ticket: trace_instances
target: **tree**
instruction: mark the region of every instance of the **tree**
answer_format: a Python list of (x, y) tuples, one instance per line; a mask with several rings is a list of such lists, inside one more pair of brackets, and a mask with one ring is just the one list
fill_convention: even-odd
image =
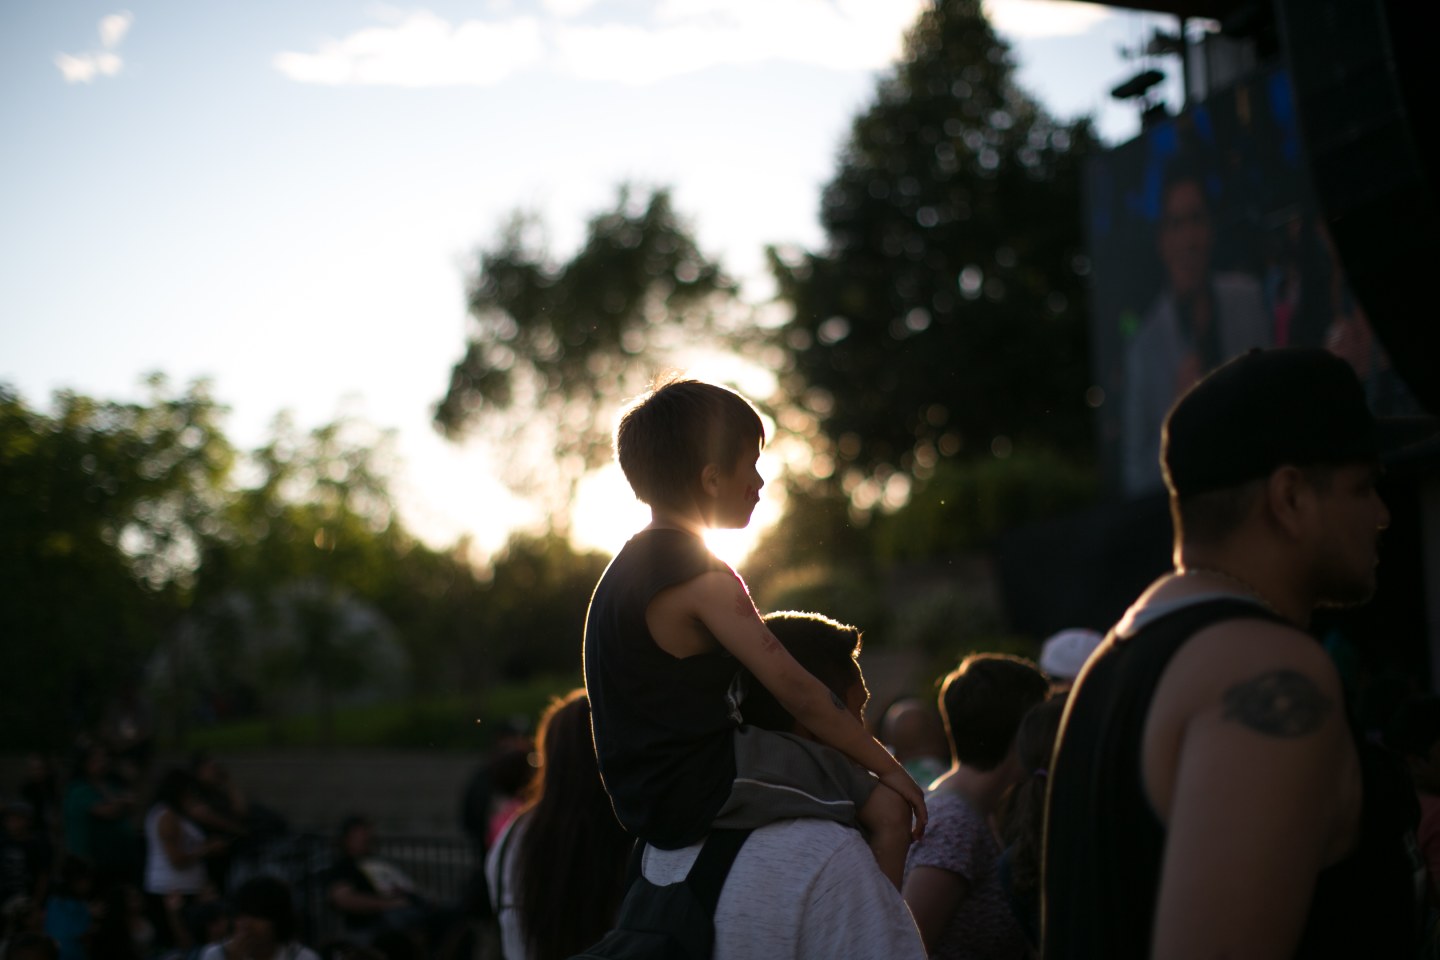
[(375, 677), (402, 678), (409, 665), (396, 654), (405, 637), (374, 603), (387, 589), (414, 543), (395, 518), (389, 486), (390, 438), (353, 419), (341, 418), (302, 434), (288, 414), (276, 419), (270, 440), (247, 459), (257, 475), (253, 485), (232, 491), (209, 524), (189, 636), (175, 638), (167, 677), (182, 702), (192, 683), (244, 683), (266, 691), (271, 700), (292, 699), (297, 687), (313, 689), (323, 740), (329, 740), (336, 697)]
[(1085, 461), (1092, 457), (1091, 413), (1085, 401), (1089, 379), (1078, 163), (1092, 140), (1087, 122), (1059, 125), (1014, 84), (1007, 49), (983, 18), (979, 0), (941, 0), (923, 13), (907, 37), (904, 59), (880, 85), (873, 104), (855, 120), (836, 174), (823, 193), (821, 215), (828, 242), (824, 252), (769, 251), (782, 296), (794, 310), (781, 334), (794, 359), (782, 385), (818, 419), (823, 453), (833, 458), (846, 490), (863, 507), (904, 500), (912, 479), (927, 479), (943, 457), (1006, 456), (1025, 445), (1041, 445)]
[(218, 424), (223, 413), (202, 381), (176, 396), (162, 376), (148, 379), (148, 403), (101, 401), (70, 392), (56, 394), (51, 415), (32, 409), (13, 391), (0, 386), (0, 577), (6, 585), (7, 601), (0, 608), (0, 674), (7, 680), (0, 702), (0, 742), (14, 747), (61, 746), (76, 726), (95, 722), (107, 695), (138, 679), (139, 666), (179, 616), (199, 568), (201, 529), (218, 503), (235, 455)]
[(463, 356), (453, 368), (448, 389), (435, 408), (435, 425), (452, 439), (476, 430), (506, 451), (503, 480), (530, 495), (552, 490), (551, 515), (556, 529), (567, 529), (566, 510), (579, 477), (609, 458), (610, 416), (622, 398), (642, 392), (654, 376), (689, 346), (727, 325), (726, 311), (734, 306), (735, 285), (700, 250), (663, 189), (639, 198), (623, 187), (614, 209), (591, 218), (582, 248), (567, 262), (557, 262), (544, 247), (536, 220), (518, 214), (507, 224), (493, 248), (481, 251), (467, 293), (472, 325)]

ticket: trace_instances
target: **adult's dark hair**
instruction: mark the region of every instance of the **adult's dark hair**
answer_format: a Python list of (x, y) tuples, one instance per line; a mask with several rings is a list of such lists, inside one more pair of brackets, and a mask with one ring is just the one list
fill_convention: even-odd
[(663, 383), (629, 407), (622, 415), (615, 433), (616, 457), (637, 498), (652, 506), (685, 508), (693, 501), (703, 469), (711, 463), (731, 470), (743, 455), (754, 453), (765, 438), (763, 423), (750, 403), (732, 390), (699, 381), (680, 379)]
[(257, 876), (248, 880), (237, 888), (232, 898), (233, 911), (236, 916), (245, 916), (268, 921), (273, 925), (276, 942), (282, 944), (294, 940), (297, 934), (297, 927), (293, 900), (290, 888), (283, 880), (272, 876)]
[(966, 766), (983, 771), (993, 770), (1004, 760), (1009, 751), (1022, 718), (1029, 709), (1046, 698), (1049, 688), (1048, 680), (1031, 661), (1004, 654), (971, 654), (943, 680), (939, 702), (941, 714), (954, 758)]
[(611, 927), (623, 893), (624, 872), (632, 841), (619, 825), (599, 775), (591, 733), (589, 700), (582, 689), (551, 702), (541, 719), (536, 737), (540, 765), (520, 814), (527, 819), (515, 852), (514, 888), (521, 929), (532, 960), (557, 960), (576, 954), (599, 939)]
[[(837, 622), (820, 614), (789, 611), (767, 614), (763, 620), (780, 643), (801, 665), (841, 699), (857, 683), (864, 684), (857, 661), (862, 642), (859, 628)], [(768, 730), (787, 732), (796, 724), (794, 718), (763, 685), (747, 677), (746, 695), (740, 709), (745, 723)]]
[(195, 790), (195, 779), (185, 770), (178, 767), (171, 767), (162, 775), (155, 788), (154, 803), (167, 808), (178, 814), (184, 814), (184, 801), (187, 794)]
[(1010, 849), (1013, 891), (1021, 897), (1039, 896), (1045, 797), (1053, 752), (1066, 701), (1065, 695), (1058, 695), (1033, 706), (1022, 719), (1015, 738), (1017, 756), (1025, 771), (1024, 779), (1012, 790), (1003, 819), (1003, 832)]

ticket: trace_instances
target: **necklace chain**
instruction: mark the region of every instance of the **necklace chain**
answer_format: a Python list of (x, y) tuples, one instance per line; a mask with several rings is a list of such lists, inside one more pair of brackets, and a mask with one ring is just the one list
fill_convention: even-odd
[(1239, 588), (1271, 612), (1280, 615), (1278, 608), (1258, 589), (1242, 578), (1227, 571), (1217, 568), (1188, 564), (1179, 568), (1176, 572), (1181, 576), (1204, 575), (1227, 582), (1231, 585)]

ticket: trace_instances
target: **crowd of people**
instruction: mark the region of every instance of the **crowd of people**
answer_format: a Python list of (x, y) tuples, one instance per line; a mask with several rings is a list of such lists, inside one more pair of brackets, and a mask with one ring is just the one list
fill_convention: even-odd
[[(288, 828), (274, 812), (249, 800), (214, 757), (197, 752), (185, 767), (171, 767), (154, 775), (106, 742), (88, 736), (75, 746), (70, 774), (62, 779), (41, 755), (30, 757), (18, 795), (4, 804), (0, 835), (0, 958), (32, 960), (399, 960), (460, 955), (465, 926), (462, 909), (433, 902), (399, 869), (374, 853), (374, 826), (364, 815), (345, 816), (335, 837), (333, 860), (320, 877), (321, 896), (341, 932), (324, 938), (306, 927), (298, 911), (299, 891), (285, 869), (269, 870), (259, 855), (263, 841), (285, 841)], [(148, 803), (140, 802), (141, 784), (153, 780)]]
[[(746, 526), (759, 499), (764, 426), (749, 403), (731, 391), (690, 380), (666, 382), (624, 413), (615, 437), (619, 464), (653, 520), (619, 551), (594, 590), (584, 631), (584, 686), (556, 699), (541, 717), (535, 741), (504, 741), (464, 798), (464, 820), (485, 863), (469, 908), (438, 906), (374, 852), (374, 823), (360, 815), (344, 819), (324, 896), (343, 919), (345, 938), (313, 949), (299, 942), (293, 893), (280, 878), (259, 875), (226, 892), (224, 863), (247, 834), (247, 803), (210, 757), (160, 776), (149, 807), (110, 775), (110, 755), (95, 743), (80, 748), (63, 796), (42, 768), (5, 812), (0, 868), (6, 900), (3, 958), (361, 958), (453, 955), (457, 931), (487, 918), (499, 933), (489, 952), (506, 960), (562, 960), (589, 949), (618, 956), (641, 935), (696, 936), (715, 960), (1282, 957), (1435, 957), (1440, 873), (1440, 697), (1407, 702), (1379, 738), (1356, 730), (1335, 663), (1305, 628), (1317, 606), (1365, 602), (1376, 587), (1377, 541), (1390, 519), (1376, 486), (1382, 450), (1355, 371), (1323, 350), (1289, 349), (1247, 353), (1199, 381), (1166, 415), (1159, 454), (1175, 522), (1175, 569), (1155, 582), (1108, 633), (1066, 629), (1047, 640), (1036, 659), (973, 652), (937, 681), (934, 702), (902, 696), (871, 725), (858, 629), (815, 612), (758, 613), (742, 580), (704, 545), (708, 529)], [(667, 910), (682, 887), (700, 911)]]

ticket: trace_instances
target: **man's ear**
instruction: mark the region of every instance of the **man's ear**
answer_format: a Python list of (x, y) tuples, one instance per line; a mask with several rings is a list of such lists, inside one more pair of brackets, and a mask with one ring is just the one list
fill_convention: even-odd
[(1300, 539), (1305, 536), (1313, 520), (1315, 503), (1314, 491), (1301, 470), (1293, 465), (1285, 465), (1274, 469), (1265, 482), (1264, 493), (1267, 510), (1278, 527), (1292, 539)]

